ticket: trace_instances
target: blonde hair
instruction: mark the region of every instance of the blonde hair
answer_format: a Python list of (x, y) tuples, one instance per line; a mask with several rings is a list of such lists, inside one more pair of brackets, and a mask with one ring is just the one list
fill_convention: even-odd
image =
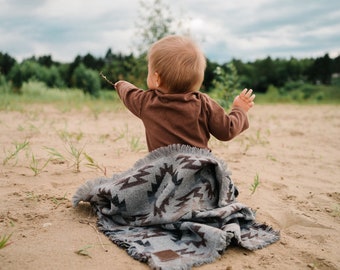
[(204, 73), (206, 66), (206, 59), (203, 53), (195, 43), (190, 38), (176, 35), (171, 35), (161, 39), (153, 44), (150, 48), (147, 56), (149, 64), (149, 66), (153, 72), (157, 72), (161, 80), (161, 84), (171, 92), (175, 93), (182, 92), (199, 90), (202, 84), (204, 77)]

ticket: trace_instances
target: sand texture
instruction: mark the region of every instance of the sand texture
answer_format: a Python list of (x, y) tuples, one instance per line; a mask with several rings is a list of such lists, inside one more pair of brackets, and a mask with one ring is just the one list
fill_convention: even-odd
[[(8, 246), (0, 250), (0, 269), (132, 269), (150, 269), (147, 265), (133, 259), (96, 230), (96, 218), (87, 204), (75, 209), (71, 205), (71, 198), (78, 187), (88, 180), (126, 170), (147, 154), (142, 123), (125, 109), (99, 112), (87, 109), (63, 111), (52, 106), (33, 105), (19, 111), (0, 111), (0, 197), (0, 236), (12, 234)], [(257, 211), (257, 220), (268, 224), (281, 231), (281, 241), (260, 250), (251, 252), (237, 247), (228, 247), (219, 260), (196, 268), (201, 270), (276, 269), (340, 269), (340, 106), (256, 105), (250, 114), (250, 128), (231, 142), (222, 142), (212, 139), (210, 145), (214, 154), (225, 161), (240, 192), (238, 200)], [(259, 183), (253, 195), (250, 189), (257, 174)], [(26, 146), (20, 150), (26, 141)]]

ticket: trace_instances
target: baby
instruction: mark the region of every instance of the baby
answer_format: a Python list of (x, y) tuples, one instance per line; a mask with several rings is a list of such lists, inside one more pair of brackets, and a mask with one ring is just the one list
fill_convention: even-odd
[(249, 127), (247, 115), (248, 110), (254, 106), (254, 95), (251, 90), (245, 89), (234, 99), (231, 111), (228, 115), (223, 108), (206, 94), (199, 92), (204, 78), (204, 73), (206, 66), (206, 60), (204, 54), (190, 38), (176, 35), (170, 35), (159, 40), (152, 45), (148, 53), (148, 70), (147, 83), (149, 90), (145, 91), (126, 81), (119, 81), (114, 84), (116, 91), (127, 108), (142, 121), (144, 125), (148, 150), (151, 151), (160, 147), (176, 144), (190, 145), (195, 147), (209, 149), (208, 144), (211, 135), (222, 141), (230, 140)]

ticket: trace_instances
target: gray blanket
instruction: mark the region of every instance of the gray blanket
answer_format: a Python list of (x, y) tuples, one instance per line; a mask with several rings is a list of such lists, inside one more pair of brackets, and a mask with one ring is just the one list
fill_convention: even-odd
[(255, 222), (254, 212), (250, 209), (236, 200), (238, 192), (223, 161), (217, 158), (209, 151), (181, 145), (173, 145), (155, 150), (139, 161), (129, 170), (120, 174), (116, 174), (109, 178), (101, 178), (89, 181), (79, 188), (73, 198), (73, 205), (77, 206), (81, 201), (90, 202), (98, 216), (98, 228), (116, 244), (126, 249), (129, 255), (138, 260), (148, 263), (152, 269), (189, 269), (193, 266), (211, 262), (217, 258), (230, 244), (235, 244), (250, 250), (255, 250), (273, 243), (279, 239), (279, 233), (267, 225)]

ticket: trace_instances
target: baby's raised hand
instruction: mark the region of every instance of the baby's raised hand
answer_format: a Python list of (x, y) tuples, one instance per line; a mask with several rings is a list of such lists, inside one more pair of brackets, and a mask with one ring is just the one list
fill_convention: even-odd
[(255, 93), (254, 95), (253, 92), (253, 91), (254, 90), (245, 88), (239, 95), (235, 97), (233, 104), (233, 107), (240, 107), (247, 112), (250, 108), (254, 106)]

